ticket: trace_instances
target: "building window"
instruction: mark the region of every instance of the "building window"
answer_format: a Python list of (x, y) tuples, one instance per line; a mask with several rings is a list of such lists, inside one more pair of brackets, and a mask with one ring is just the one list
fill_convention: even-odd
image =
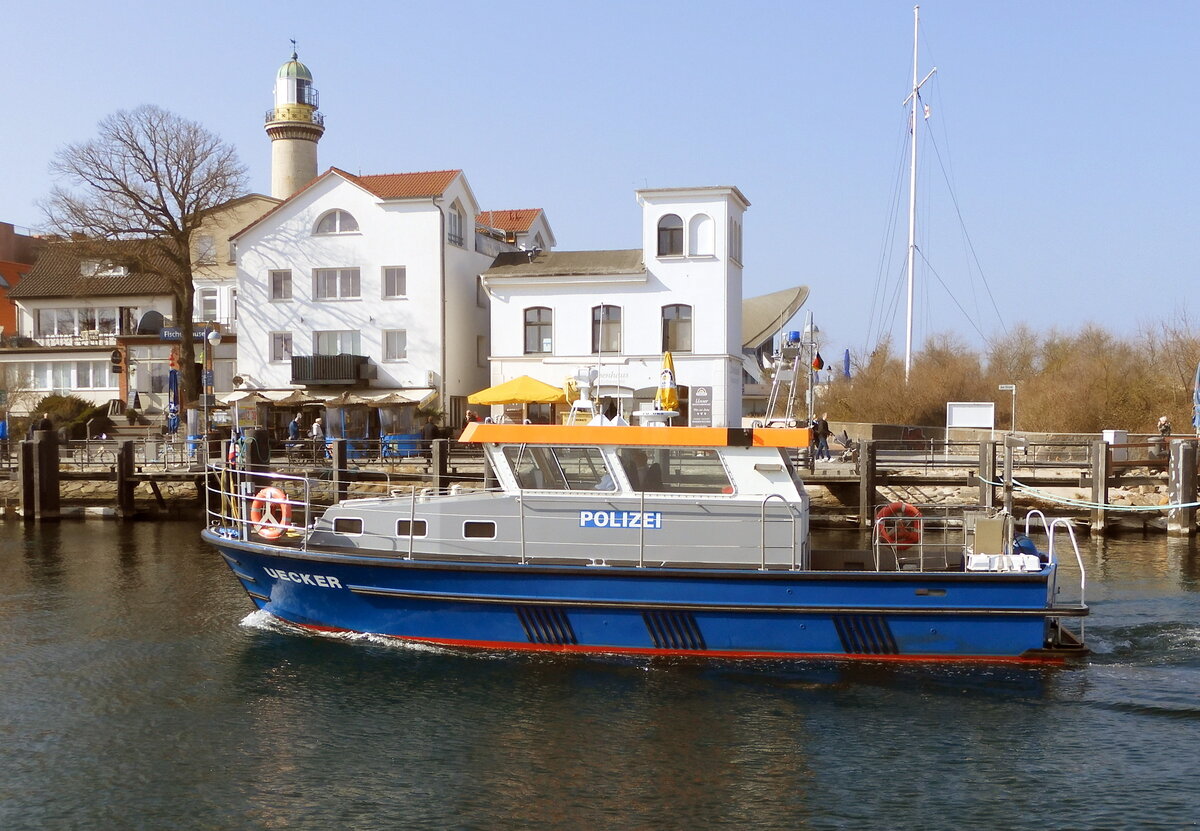
[(658, 225), (658, 256), (679, 256), (683, 254), (683, 221), (677, 214), (667, 214), (660, 219)]
[(551, 308), (541, 307), (525, 309), (524, 338), (525, 345), (524, 354), (552, 353), (553, 341), (552, 324), (553, 314)]
[(359, 345), (359, 331), (318, 331), (313, 333), (313, 355), (360, 354)]
[(359, 231), (359, 226), (355, 218), (348, 212), (341, 210), (334, 210), (323, 215), (317, 223), (314, 234), (321, 235), (348, 233), (354, 233)]
[(269, 272), (270, 284), (270, 300), (290, 300), (292, 297), (292, 274), (290, 270), (273, 270)]
[(592, 308), (592, 353), (596, 354), (605, 352), (616, 353), (621, 352), (621, 307), (609, 305), (601, 305)]
[(203, 234), (198, 236), (196, 246), (196, 260), (197, 264), (206, 265), (212, 265), (216, 263), (216, 243), (214, 237), (210, 234)]
[(447, 212), (446, 216), (447, 230), (447, 238), (450, 243), (459, 247), (464, 247), (463, 226), (463, 213), (457, 201)]
[(98, 308), (76, 308), (42, 309), (37, 310), (35, 329), (35, 337), (70, 336), (93, 334), (111, 335), (117, 333), (117, 309), (113, 307), (102, 307)]
[(114, 277), (127, 276), (129, 272), (126, 266), (118, 265), (110, 261), (92, 260), (82, 260), (80, 263), (80, 274), (84, 277)]
[(742, 258), (743, 254), (742, 249), (742, 228), (741, 224), (731, 217), (729, 220), (729, 238), (728, 242), (729, 254), (729, 258), (739, 263), (743, 262)]
[(399, 361), (407, 359), (407, 338), (405, 330), (386, 330), (383, 332), (384, 350), (383, 359), (386, 361)]
[(292, 334), (289, 332), (272, 332), (270, 335), (270, 362), (285, 362), (290, 361), (292, 354)]
[(313, 297), (317, 300), (342, 299), (358, 298), (360, 294), (360, 274), (358, 268), (343, 268), (339, 269), (313, 269)]
[(382, 272), (383, 292), (383, 298), (401, 298), (407, 296), (406, 281), (406, 268), (402, 266), (395, 266), (391, 267), (384, 267)]
[(229, 303), (230, 313), (229, 318), (231, 322), (236, 322), (238, 318), (238, 290), (235, 288), (231, 288), (229, 292)]
[(231, 239), (228, 243), (228, 264), (236, 264), (237, 248), (236, 241)]
[(666, 305), (662, 309), (662, 350), (674, 352), (692, 352), (692, 307), (684, 304)]
[(218, 306), (216, 289), (201, 289), (196, 293), (197, 301), (197, 310), (199, 315), (199, 319), (205, 321), (216, 321)]
[(701, 213), (692, 217), (689, 222), (688, 246), (689, 256), (712, 256), (715, 252), (715, 224), (712, 218), (706, 214)]

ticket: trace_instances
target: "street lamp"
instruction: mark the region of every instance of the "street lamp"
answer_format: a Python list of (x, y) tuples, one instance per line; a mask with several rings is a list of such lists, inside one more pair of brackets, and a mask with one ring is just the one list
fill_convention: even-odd
[(1017, 388), (1015, 384), (1001, 384), (997, 387), (999, 391), (1007, 391), (1011, 392), (1012, 399), (1011, 408), (1011, 415), (1010, 432), (1016, 432), (1016, 394)]
[(213, 391), (213, 353), (215, 349), (221, 342), (221, 335), (220, 330), (206, 324), (204, 338), (207, 343), (204, 354), (204, 364), (202, 370), (203, 376), (202, 380), (204, 409), (204, 434), (205, 446), (207, 447), (208, 437), (211, 429), (209, 409)]

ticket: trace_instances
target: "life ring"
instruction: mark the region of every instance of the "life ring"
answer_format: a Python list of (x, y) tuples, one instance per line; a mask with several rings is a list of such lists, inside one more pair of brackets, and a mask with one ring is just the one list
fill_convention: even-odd
[[(250, 517), (251, 521), (256, 527), (257, 534), (266, 539), (277, 539), (291, 523), (291, 506), (284, 491), (274, 486), (263, 487), (257, 494), (251, 506)], [(275, 517), (275, 509), (278, 509), (279, 516)]]
[[(901, 501), (895, 501), (885, 506), (878, 511), (875, 517), (880, 539), (900, 550), (905, 550), (921, 540), (920, 526), (917, 520), (923, 515), (915, 505)], [(882, 522), (894, 517), (900, 517), (892, 522)]]

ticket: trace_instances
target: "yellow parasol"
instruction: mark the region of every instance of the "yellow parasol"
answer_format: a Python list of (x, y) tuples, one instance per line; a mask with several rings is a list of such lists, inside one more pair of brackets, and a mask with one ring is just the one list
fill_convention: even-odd
[(655, 407), (661, 411), (678, 411), (679, 405), (679, 399), (672, 354), (668, 351), (663, 354), (662, 366), (658, 388), (655, 397)]
[(527, 376), (520, 376), (509, 381), (467, 396), (470, 404), (488, 405), (543, 403), (561, 404), (566, 403), (566, 397), (563, 390)]

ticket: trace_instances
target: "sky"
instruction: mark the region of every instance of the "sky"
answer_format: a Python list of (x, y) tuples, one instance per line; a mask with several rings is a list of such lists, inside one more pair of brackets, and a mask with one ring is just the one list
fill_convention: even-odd
[[(318, 89), (327, 131), (319, 144), (319, 165), (366, 174), (462, 168), (483, 209), (543, 208), (562, 251), (640, 247), (640, 213), (633, 191), (646, 187), (737, 186), (751, 203), (743, 228), (746, 297), (804, 284), (825, 355), (863, 355), (885, 338), (904, 350), (908, 185), (906, 98), (912, 87), (913, 7), (910, 2), (709, 1), (407, 2), (89, 2), (9, 3), (0, 66), (7, 123), (0, 133), (0, 221), (38, 230), (55, 150), (94, 136), (101, 118), (148, 102), (201, 123), (237, 149), (255, 191), (270, 192), (270, 147), (263, 126), (277, 68), (290, 57), (293, 37)], [(938, 335), (979, 350), (1019, 325), (1071, 333), (1093, 323), (1121, 336), (1186, 319), (1197, 276), (1198, 109), (1200, 2), (974, 2), (931, 0), (920, 7), (920, 75), (938, 69), (920, 92), (930, 114), (918, 130), (917, 262), (913, 322), (913, 348)]]

